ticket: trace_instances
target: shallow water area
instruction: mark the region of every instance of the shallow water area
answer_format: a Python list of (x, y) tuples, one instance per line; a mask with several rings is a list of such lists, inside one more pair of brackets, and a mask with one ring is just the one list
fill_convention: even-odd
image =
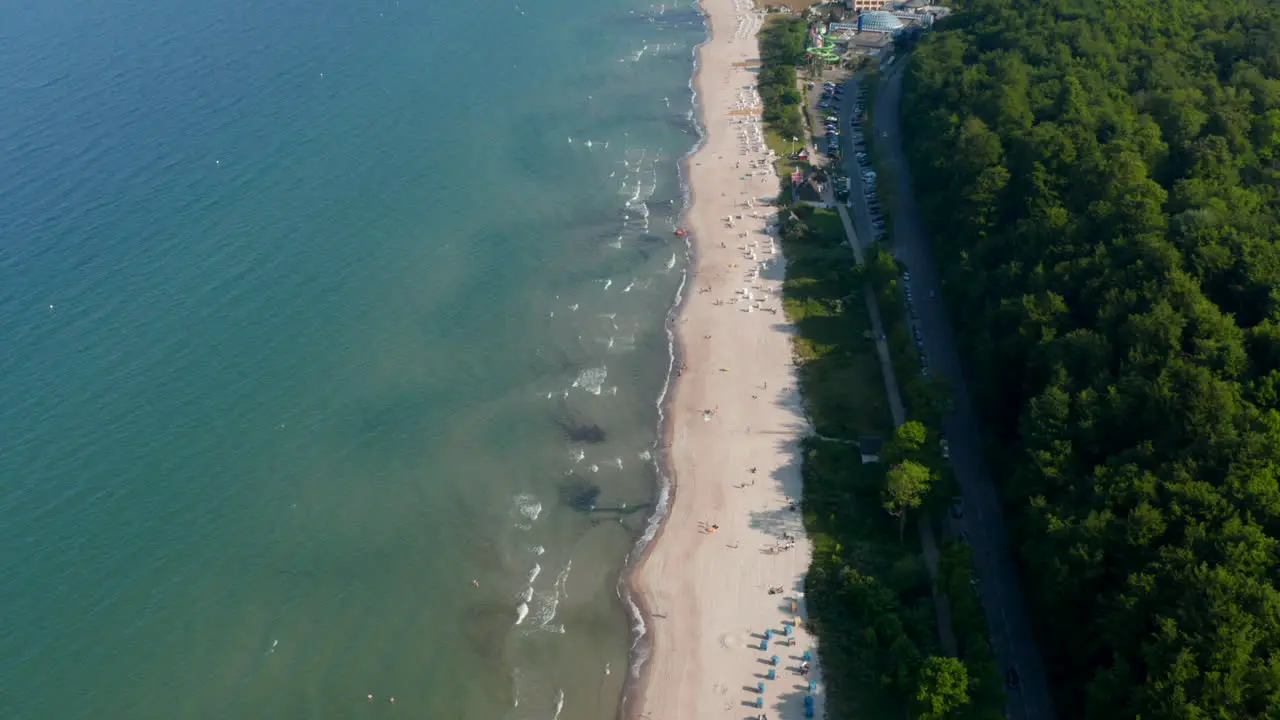
[(617, 583), (622, 562), (646, 527), (657, 497), (653, 454), (660, 396), (669, 371), (668, 311), (684, 277), (686, 244), (672, 233), (683, 201), (676, 163), (696, 140), (687, 85), (703, 24), (692, 8), (619, 2), (482, 5), (288, 0), (267, 6), (179, 3), (133, 9), (58, 1), (0, 11), (0, 85), (14, 110), (0, 120), (0, 224), (10, 230), (0, 252), (0, 463), (0, 546), (8, 633), (0, 635), (0, 713), (3, 717), (383, 717), (393, 710), (425, 717), (584, 719), (615, 714), (633, 637)]

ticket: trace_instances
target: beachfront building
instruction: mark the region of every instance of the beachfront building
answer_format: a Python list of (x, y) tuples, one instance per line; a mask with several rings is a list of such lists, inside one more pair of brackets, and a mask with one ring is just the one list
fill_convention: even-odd
[(888, 4), (883, 0), (844, 0), (845, 7), (852, 11), (858, 12), (878, 10)]
[(892, 35), (884, 32), (856, 32), (844, 34), (836, 41), (841, 44), (851, 53), (858, 56), (876, 56), (881, 54), (891, 47), (892, 41)]

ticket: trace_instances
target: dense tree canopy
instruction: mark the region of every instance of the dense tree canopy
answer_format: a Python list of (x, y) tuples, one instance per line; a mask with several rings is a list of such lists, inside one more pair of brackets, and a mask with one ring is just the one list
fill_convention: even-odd
[(1280, 7), (1262, 0), (1177, 0), (1156, 4), (1123, 0), (976, 0), (921, 41), (909, 64), (902, 117), (921, 205), (931, 225), (948, 297), (967, 345), (968, 368), (996, 457), (1058, 702), (1065, 718), (1267, 718), (1280, 716), (1280, 600), (1276, 546), (1280, 533), (1280, 250), (1276, 220), (1280, 186)]
[(758, 78), (758, 85), (764, 109), (764, 120), (784, 138), (801, 137), (805, 134), (801, 110), (803, 96), (797, 85), (797, 66), (803, 62), (807, 25), (801, 18), (789, 15), (772, 16), (762, 29), (759, 40), (762, 68)]
[(920, 677), (919, 686), (913, 700), (912, 714), (915, 720), (945, 720), (956, 717), (959, 710), (969, 703), (969, 680), (966, 666), (958, 659), (950, 657), (930, 657), (922, 663), (919, 673)]

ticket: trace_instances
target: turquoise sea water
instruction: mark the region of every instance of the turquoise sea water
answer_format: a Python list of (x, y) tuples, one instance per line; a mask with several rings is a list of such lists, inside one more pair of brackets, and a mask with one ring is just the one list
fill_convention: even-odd
[(683, 276), (685, 247), (670, 233), (682, 199), (676, 162), (695, 142), (688, 82), (703, 25), (693, 8), (626, 1), (450, 4), (433, 0), (282, 0), (272, 3), (19, 0), (0, 13), (0, 474), (0, 718), (598, 718), (614, 716), (627, 674), (632, 622), (616, 590), (621, 566), (650, 513), (582, 513), (564, 502), (566, 488), (630, 510), (655, 500), (657, 477), (650, 461), (669, 352), (664, 320)]

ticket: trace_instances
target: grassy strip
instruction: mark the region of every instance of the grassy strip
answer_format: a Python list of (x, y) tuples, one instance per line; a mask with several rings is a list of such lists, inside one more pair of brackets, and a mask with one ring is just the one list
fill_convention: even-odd
[[(908, 412), (934, 429), (940, 426), (940, 414), (930, 401), (929, 382), (921, 375), (921, 359), (913, 337), (901, 275), (903, 269), (881, 243), (871, 243), (867, 253), (868, 277), (880, 301), (882, 317), (893, 366)], [(876, 187), (888, 236), (892, 238), (893, 218), (889, 210), (895, 200), (891, 174), (877, 150), (873, 111), (879, 84), (879, 73), (869, 72), (864, 74), (859, 86), (867, 88), (862, 128), (871, 167), (876, 173)]]
[[(908, 414), (928, 427), (931, 447), (937, 448), (943, 414), (951, 407), (951, 385), (945, 377), (922, 375), (920, 353), (914, 341), (901, 273), (907, 269), (899, 264), (886, 248), (877, 243), (869, 249), (865, 272), (881, 303), (882, 319), (894, 368)], [(938, 568), (938, 588), (951, 604), (953, 631), (959, 643), (959, 653), (970, 678), (970, 702), (958, 715), (971, 720), (996, 720), (1003, 717), (1005, 700), (999, 669), (989, 644), (990, 634), (974, 579), (972, 551), (965, 543), (950, 543), (943, 549)], [(876, 152), (873, 110), (879, 79), (878, 74), (868, 73), (868, 97), (864, 105), (863, 131), (871, 164), (876, 172), (877, 188), (887, 229), (892, 239), (893, 220), (887, 208), (895, 206), (894, 184), (886, 162)], [(948, 463), (936, 450), (928, 463), (939, 471), (940, 478), (926, 503), (926, 515), (935, 516), (946, 508), (957, 491), (957, 484)]]
[(811, 164), (806, 160), (796, 160), (788, 156), (805, 146), (800, 142), (793, 142), (789, 136), (785, 138), (775, 130), (771, 128), (766, 131), (765, 137), (767, 146), (776, 154), (775, 169), (784, 182), (784, 188), (789, 187), (790, 175), (795, 171), (806, 172)]
[(936, 633), (929, 580), (913, 533), (900, 543), (897, 520), (880, 509), (885, 467), (880, 464), (863, 465), (855, 439), (864, 434), (888, 435), (891, 424), (865, 305), (861, 300), (862, 278), (844, 242), (843, 230), (836, 212), (801, 205), (783, 212), (782, 248), (788, 261), (783, 304), (798, 333), (795, 342), (802, 394), (817, 435), (806, 440), (803, 460), (805, 525), (815, 546), (806, 586), (827, 685), (828, 717), (901, 716), (905, 695), (914, 691), (918, 666), (936, 647)]

